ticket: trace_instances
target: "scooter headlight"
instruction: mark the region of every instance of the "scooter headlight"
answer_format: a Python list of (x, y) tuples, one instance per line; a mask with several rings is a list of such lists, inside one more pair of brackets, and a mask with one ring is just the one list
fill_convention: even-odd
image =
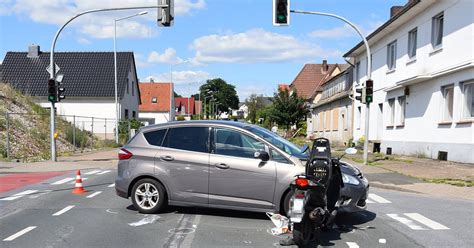
[(359, 185), (359, 180), (353, 176), (348, 175), (344, 173), (342, 173), (342, 178), (344, 183), (346, 184)]

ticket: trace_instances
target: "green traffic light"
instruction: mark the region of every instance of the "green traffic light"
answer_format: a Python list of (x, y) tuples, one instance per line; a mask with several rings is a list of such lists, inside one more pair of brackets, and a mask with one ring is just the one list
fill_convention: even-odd
[(373, 100), (372, 96), (367, 96), (366, 99), (366, 103), (371, 103)]
[(279, 21), (284, 21), (286, 19), (285, 15), (278, 15), (277, 17)]
[(51, 95), (48, 96), (48, 101), (52, 102), (55, 101), (56, 101), (56, 97)]

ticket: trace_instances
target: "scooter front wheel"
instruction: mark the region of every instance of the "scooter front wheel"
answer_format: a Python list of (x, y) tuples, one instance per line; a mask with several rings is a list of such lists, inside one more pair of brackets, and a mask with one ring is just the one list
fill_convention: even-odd
[(305, 247), (309, 244), (319, 240), (319, 228), (315, 228), (315, 227), (314, 223), (305, 219), (303, 219), (301, 223), (294, 223), (293, 230), (293, 239), (295, 243), (298, 247)]

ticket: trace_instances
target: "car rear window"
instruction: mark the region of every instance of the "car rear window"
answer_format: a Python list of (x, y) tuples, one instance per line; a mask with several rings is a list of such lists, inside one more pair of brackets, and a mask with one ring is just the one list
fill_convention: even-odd
[(168, 129), (159, 129), (161, 130), (157, 130), (144, 133), (144, 136), (147, 141), (150, 145), (159, 146), (163, 145), (162, 144), (163, 139), (166, 133), (166, 130)]
[(170, 128), (163, 143), (163, 146), (176, 149), (199, 152), (209, 152), (209, 127), (178, 127), (176, 128)]

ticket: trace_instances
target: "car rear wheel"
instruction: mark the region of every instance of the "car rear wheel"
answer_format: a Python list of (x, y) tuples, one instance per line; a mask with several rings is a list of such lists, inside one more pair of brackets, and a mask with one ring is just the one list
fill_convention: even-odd
[(146, 179), (142, 179), (136, 182), (132, 190), (132, 202), (135, 208), (141, 213), (147, 214), (151, 214), (156, 213), (163, 210), (166, 204), (166, 193), (164, 187), (159, 183), (155, 180), (147, 178)]
[(283, 200), (282, 205), (281, 203), (280, 214), (281, 214), (288, 217), (288, 213), (290, 204), (290, 202), (292, 195), (293, 195), (291, 190), (287, 192), (284, 197)]

